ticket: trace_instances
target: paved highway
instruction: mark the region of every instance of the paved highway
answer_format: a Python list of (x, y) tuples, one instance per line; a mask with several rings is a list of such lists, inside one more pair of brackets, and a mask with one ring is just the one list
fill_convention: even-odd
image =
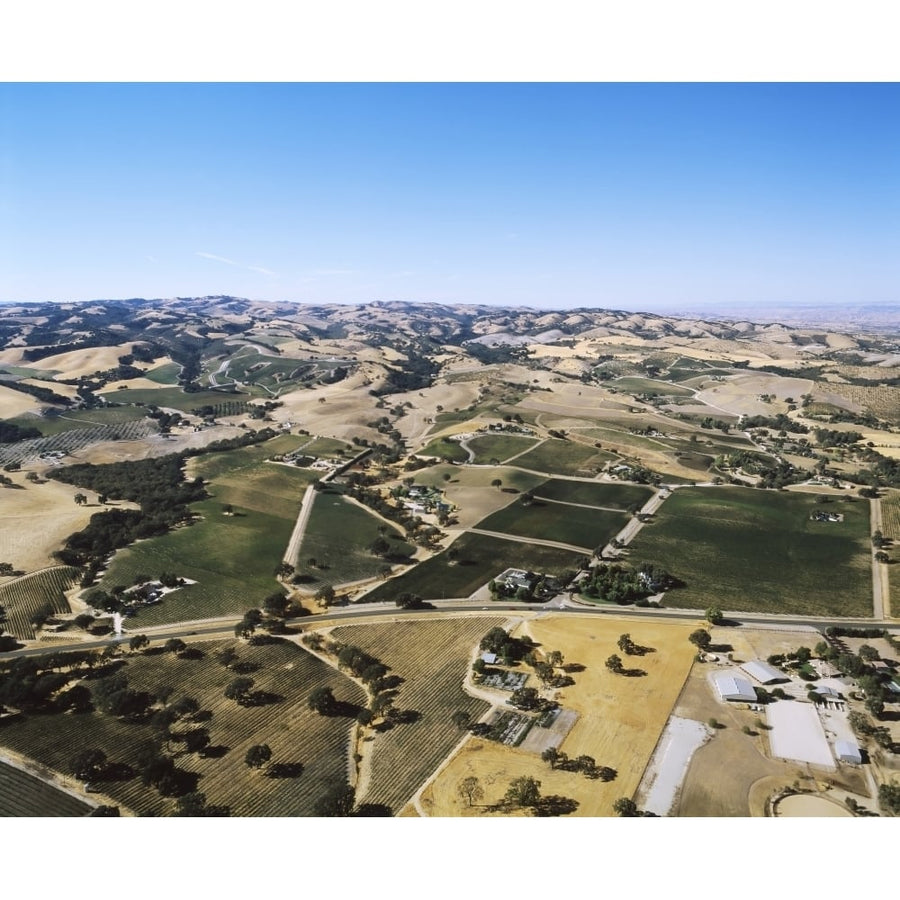
[[(603, 616), (623, 619), (636, 618), (697, 621), (705, 620), (704, 612), (698, 610), (656, 609), (616, 606), (591, 606), (573, 601), (562, 594), (544, 604), (505, 602), (480, 606), (464, 599), (435, 601), (432, 607), (414, 611), (402, 610), (391, 604), (362, 604), (334, 608), (325, 613), (308, 616), (293, 620), (293, 624), (306, 630), (325, 622), (379, 618), (409, 619), (419, 617), (442, 616), (461, 613), (484, 615), (503, 613), (561, 614), (579, 616)], [(153, 641), (162, 641), (175, 637), (187, 640), (195, 638), (231, 637), (240, 618), (230, 618), (221, 620), (178, 624), (141, 629), (138, 624), (123, 636), (48, 646), (32, 646), (0, 655), (0, 660), (53, 653), (102, 649), (112, 645), (127, 644), (132, 634), (144, 634)], [(726, 615), (736, 627), (745, 626), (788, 629), (810, 627), (822, 630), (830, 626), (858, 627), (862, 628), (889, 627), (894, 623), (866, 618), (822, 618), (797, 616), (738, 614), (732, 616)]]

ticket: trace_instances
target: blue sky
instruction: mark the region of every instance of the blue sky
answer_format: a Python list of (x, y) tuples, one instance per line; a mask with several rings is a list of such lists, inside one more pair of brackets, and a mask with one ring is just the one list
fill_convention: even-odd
[(900, 301), (900, 84), (224, 84), (0, 84), (0, 301), (187, 296), (224, 293), (256, 299), (353, 302), (391, 299), (639, 309), (711, 308), (726, 313), (730, 306)]

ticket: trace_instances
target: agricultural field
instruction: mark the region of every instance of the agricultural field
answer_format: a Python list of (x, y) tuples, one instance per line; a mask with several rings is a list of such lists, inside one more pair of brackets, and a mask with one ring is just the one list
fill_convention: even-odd
[[(591, 780), (578, 773), (551, 769), (537, 754), (472, 737), (422, 795), (422, 807), (429, 816), (479, 816), (491, 814), (487, 807), (501, 799), (512, 779), (524, 775), (539, 779), (543, 796), (554, 795), (576, 801), (575, 816), (612, 816), (614, 800), (634, 794), (690, 669), (696, 649), (686, 639), (694, 625), (654, 621), (647, 618), (607, 619), (550, 616), (527, 620), (516, 633), (526, 632), (543, 648), (561, 650), (567, 663), (585, 667), (571, 673), (576, 683), (559, 691), (556, 696), (563, 708), (575, 711), (579, 719), (558, 748), (572, 759), (582, 754), (592, 756), (598, 765), (615, 768), (617, 775), (611, 782)], [(617, 638), (627, 630), (636, 644), (653, 649), (643, 656), (624, 657), (625, 668), (639, 668), (647, 674), (635, 678), (611, 673), (603, 665), (606, 658), (617, 651)], [(470, 776), (477, 777), (486, 795), (481, 803), (468, 808), (456, 792), (461, 781)]]
[(481, 530), (497, 532), (544, 541), (558, 542), (584, 548), (590, 552), (596, 547), (604, 545), (624, 527), (628, 520), (626, 513), (553, 502), (546, 502), (537, 499), (527, 506), (517, 500), (483, 520), (476, 526)]
[(56, 614), (66, 614), (71, 611), (65, 594), (78, 580), (80, 570), (69, 566), (56, 566), (0, 583), (0, 606), (5, 609), (7, 616), (3, 629), (21, 640), (32, 640), (36, 637), (33, 623), (38, 616), (45, 617)]
[(462, 691), (462, 685), (478, 642), (492, 627), (502, 624), (501, 619), (475, 617), (425, 621), (404, 621), (388, 624), (343, 627), (334, 630), (330, 637), (341, 642), (356, 645), (389, 667), (391, 673), (404, 679), (398, 690), (394, 704), (399, 710), (417, 712), (415, 720), (376, 734), (370, 748), (372, 756), (367, 790), (357, 800), (389, 807), (396, 815), (462, 737), (461, 731), (450, 719), (456, 710), (467, 711), (474, 723), (490, 708), (485, 701), (471, 697)]
[[(142, 626), (236, 614), (259, 603), (278, 587), (274, 574), (290, 539), (305, 489), (314, 477), (300, 469), (264, 461), (267, 456), (296, 445), (296, 436), (282, 436), (262, 445), (193, 458), (187, 475), (210, 480), (207, 489), (212, 497), (191, 506), (198, 519), (194, 523), (161, 536), (138, 542), (116, 553), (100, 585), (107, 590), (118, 584), (132, 585), (139, 576), (155, 577), (164, 570), (196, 582), (168, 595), (162, 604), (140, 610), (138, 620)], [(223, 506), (232, 505), (234, 514), (224, 515)]]
[(161, 385), (173, 386), (177, 384), (178, 378), (182, 367), (178, 364), (174, 362), (167, 362), (146, 371), (144, 377)]
[(572, 475), (592, 474), (601, 470), (605, 463), (615, 458), (612, 454), (586, 445), (557, 439), (549, 439), (515, 460), (515, 466), (549, 474)]
[(653, 495), (654, 491), (647, 487), (636, 485), (572, 481), (574, 480), (550, 479), (534, 489), (535, 497), (565, 503), (574, 503), (605, 508), (627, 510), (636, 506), (641, 508)]
[(887, 568), (887, 574), (890, 593), (891, 615), (895, 618), (900, 617), (900, 567), (897, 563), (900, 558), (900, 491), (892, 490), (885, 493), (881, 500), (882, 524), (882, 529), (884, 536), (892, 541), (892, 545), (887, 551), (894, 563)]
[(205, 405), (214, 405), (229, 399), (241, 399), (246, 400), (252, 397), (261, 397), (270, 398), (269, 394), (261, 388), (251, 387), (239, 392), (206, 390), (208, 391), (186, 392), (179, 387), (162, 385), (158, 388), (128, 388), (122, 389), (108, 388), (99, 392), (106, 395), (113, 394), (117, 402), (149, 406), (154, 405), (186, 412)]
[[(727, 610), (812, 615), (864, 616), (872, 613), (869, 536), (869, 503), (850, 499), (824, 506), (817, 504), (814, 495), (727, 487), (678, 489), (659, 509), (655, 520), (642, 529), (628, 549), (631, 558), (652, 561), (686, 583), (686, 587), (667, 593), (666, 605), (701, 609), (713, 604)], [(813, 511), (822, 508), (844, 514), (844, 522), (820, 522), (809, 519)]]
[[(311, 512), (295, 565), (315, 577), (316, 582), (334, 585), (375, 577), (390, 561), (371, 552), (369, 548), (380, 535), (379, 527), (384, 529), (383, 537), (390, 543), (392, 557), (406, 558), (415, 552), (415, 547), (403, 540), (403, 535), (397, 528), (385, 522), (363, 507), (335, 493), (324, 491), (315, 495)], [(315, 568), (306, 569), (307, 562), (310, 558), (316, 560)]]
[(351, 457), (358, 451), (354, 451), (351, 445), (346, 442), (330, 438), (322, 437), (315, 437), (304, 445), (304, 453), (312, 456), (321, 457), (338, 457), (344, 455)]
[(669, 396), (692, 396), (694, 392), (688, 388), (678, 385), (641, 377), (627, 376), (607, 382), (607, 386), (623, 392), (635, 394), (643, 394)]
[(443, 460), (448, 460), (461, 463), (468, 461), (469, 455), (466, 451), (460, 444), (458, 440), (452, 440), (447, 437), (440, 437), (433, 440), (417, 451), (417, 455), (425, 457), (436, 457)]
[(501, 434), (488, 434), (471, 439), (467, 442), (469, 447), (475, 453), (474, 464), (486, 464), (496, 460), (501, 464), (509, 458), (525, 452), (537, 443), (536, 439), (525, 436), (520, 436)]
[(16, 767), (0, 762), (0, 817), (82, 817), (88, 815), (94, 807), (73, 796)]
[[(155, 422), (145, 419), (139, 419), (112, 425), (89, 425), (85, 427), (67, 428), (45, 437), (20, 441), (14, 444), (0, 445), (0, 464), (17, 463), (21, 465), (38, 464), (42, 463), (41, 456), (46, 454), (60, 452), (67, 455), (74, 455), (93, 444), (106, 441), (139, 441), (157, 434), (158, 428)], [(41, 422), (23, 422), (40, 428)]]
[(392, 601), (401, 593), (410, 592), (428, 600), (468, 597), (508, 567), (516, 567), (538, 572), (557, 575), (577, 571), (584, 556), (571, 551), (474, 534), (464, 534), (452, 544), (458, 554), (456, 561), (452, 561), (446, 551), (418, 564), (408, 571), (380, 585), (364, 596), (363, 602)]
[[(258, 646), (230, 641), (192, 645), (202, 652), (202, 659), (180, 659), (168, 653), (155, 652), (127, 655), (115, 672), (126, 676), (129, 688), (155, 693), (160, 685), (177, 686), (170, 703), (186, 695), (198, 701), (200, 712), (185, 730), (202, 725), (210, 730), (210, 746), (206, 752), (188, 753), (176, 743), (170, 745), (186, 786), (205, 792), (208, 804), (227, 805), (234, 816), (311, 816), (314, 804), (333, 783), (347, 783), (350, 738), (355, 725), (352, 710), (366, 701), (362, 689), (297, 645), (285, 640)], [(68, 773), (71, 760), (82, 749), (99, 748), (121, 769), (120, 779), (97, 781), (105, 796), (140, 815), (172, 815), (176, 802), (143, 785), (137, 773), (137, 755), (143, 744), (155, 737), (148, 722), (130, 722), (96, 711), (78, 714), (26, 715), (4, 726), (4, 744), (57, 772)], [(244, 671), (254, 680), (253, 691), (269, 693), (268, 702), (246, 707), (224, 697), (224, 689), (237, 674), (216, 661), (215, 652), (224, 647), (234, 647)], [(307, 698), (316, 687), (330, 687), (337, 699), (349, 705), (345, 715), (322, 716), (308, 709)], [(248, 747), (265, 742), (272, 750), (271, 762), (260, 771), (252, 770), (243, 762)], [(267, 774), (278, 763), (290, 769), (284, 778)], [(96, 684), (96, 676), (82, 682), (90, 689)]]
[(64, 412), (50, 411), (39, 417), (27, 416), (12, 420), (17, 425), (35, 427), (46, 437), (68, 431), (94, 426), (114, 426), (139, 421), (145, 418), (147, 411), (143, 408), (131, 406), (112, 406), (86, 410), (72, 410)]

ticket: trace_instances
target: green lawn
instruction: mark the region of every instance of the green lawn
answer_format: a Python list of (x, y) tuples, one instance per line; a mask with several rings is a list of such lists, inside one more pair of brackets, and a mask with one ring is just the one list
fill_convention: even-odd
[(551, 479), (533, 490), (537, 497), (569, 503), (575, 503), (626, 510), (634, 504), (642, 506), (655, 493), (650, 488), (636, 485), (574, 481), (559, 479)]
[(427, 600), (467, 597), (510, 566), (543, 573), (558, 574), (576, 571), (583, 556), (569, 551), (472, 534), (464, 534), (452, 545), (458, 552), (458, 561), (451, 563), (446, 551), (419, 564), (404, 574), (386, 582), (365, 596), (365, 602), (395, 599), (400, 593), (411, 592)]
[[(310, 573), (321, 583), (338, 584), (377, 576), (381, 569), (390, 562), (371, 553), (368, 548), (379, 536), (378, 526), (386, 524), (369, 512), (335, 493), (324, 492), (316, 494), (297, 562), (298, 567), (306, 571), (306, 561), (313, 557), (318, 565)], [(385, 525), (387, 530), (384, 535), (397, 555), (405, 557), (414, 552), (414, 547), (403, 540), (399, 529)]]
[(557, 439), (549, 439), (524, 455), (515, 460), (515, 465), (532, 470), (545, 472), (552, 474), (575, 475), (600, 470), (605, 462), (616, 459), (614, 455), (583, 444)]
[(832, 503), (823, 508), (842, 512), (846, 518), (841, 524), (810, 521), (811, 512), (819, 507), (812, 495), (729, 487), (709, 489), (680, 488), (664, 503), (653, 522), (643, 528), (631, 546), (630, 555), (634, 562), (645, 560), (661, 565), (688, 585), (669, 594), (667, 605), (700, 609), (713, 604), (729, 610), (811, 615), (863, 616), (872, 614), (872, 594), (869, 555), (869, 504), (863, 501)]
[(495, 459), (502, 463), (508, 458), (524, 452), (537, 443), (536, 439), (525, 436), (518, 436), (502, 434), (487, 434), (473, 439), (467, 443), (475, 455), (474, 463), (479, 464), (485, 464)]
[(512, 503), (478, 523), (479, 529), (544, 540), (570, 544), (592, 550), (596, 547), (609, 541), (624, 527), (628, 520), (628, 514), (596, 509), (591, 509), (559, 503), (543, 503), (537, 501), (526, 507), (516, 500)]

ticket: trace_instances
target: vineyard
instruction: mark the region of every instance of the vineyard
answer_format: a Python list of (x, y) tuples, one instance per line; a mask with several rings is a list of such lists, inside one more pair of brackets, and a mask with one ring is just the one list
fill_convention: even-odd
[[(896, 561), (900, 556), (900, 491), (888, 490), (881, 499), (882, 529), (884, 536), (893, 542), (891, 547), (888, 551), (890, 557)], [(894, 617), (900, 616), (900, 572), (895, 564), (887, 568), (886, 575), (889, 584), (891, 613)]]
[(239, 400), (228, 400), (212, 404), (209, 404), (205, 407), (196, 407), (190, 411), (195, 414), (200, 414), (201, 409), (205, 413), (211, 410), (211, 413), (214, 418), (221, 418), (242, 415), (246, 415), (253, 408), (254, 404)]
[(418, 564), (406, 572), (380, 585), (365, 595), (365, 602), (394, 601), (400, 593), (409, 592), (428, 600), (467, 597), (510, 566), (553, 575), (572, 574), (581, 566), (582, 556), (568, 550), (496, 538), (481, 534), (465, 533), (453, 543), (457, 557), (455, 563), (446, 550)]
[(610, 458), (610, 454), (585, 445), (556, 439), (549, 439), (515, 460), (515, 465), (527, 469), (555, 474), (568, 475), (591, 474), (600, 470)]
[(559, 502), (572, 503), (625, 510), (632, 506), (643, 506), (653, 494), (652, 489), (636, 485), (587, 482), (553, 479), (533, 489), (535, 496), (542, 499), (554, 500)]
[(75, 428), (45, 437), (26, 440), (8, 445), (0, 445), (0, 465), (15, 463), (25, 465), (38, 461), (40, 457), (58, 453), (71, 454), (93, 444), (105, 441), (133, 441), (140, 440), (158, 432), (156, 424), (148, 420), (143, 419), (135, 421), (126, 421), (119, 424), (99, 425), (88, 428)]
[[(311, 816), (315, 802), (334, 784), (347, 782), (350, 735), (355, 722), (351, 716), (321, 716), (308, 709), (307, 698), (316, 687), (327, 686), (352, 709), (365, 700), (362, 690), (303, 649), (287, 641), (255, 646), (230, 641), (193, 645), (205, 653), (200, 659), (183, 659), (157, 652), (128, 656), (116, 673), (127, 676), (129, 688), (155, 693), (161, 685), (178, 686), (170, 701), (186, 696), (196, 699), (201, 710), (185, 728), (208, 727), (212, 742), (204, 753), (187, 753), (179, 742), (173, 745), (174, 761), (188, 784), (195, 783), (211, 805), (226, 805), (234, 816)], [(99, 747), (120, 770), (117, 780), (98, 780), (98, 787), (116, 802), (142, 815), (171, 815), (175, 801), (142, 784), (138, 772), (138, 754), (143, 744), (154, 739), (154, 729), (146, 722), (128, 722), (96, 711), (82, 714), (62, 713), (22, 717), (4, 727), (4, 743), (58, 772), (68, 773), (72, 758), (81, 750)], [(234, 665), (252, 674), (254, 691), (271, 692), (272, 701), (246, 707), (224, 697), (224, 689), (235, 677)], [(249, 746), (266, 743), (273, 751), (268, 767), (252, 770), (243, 761)], [(233, 646), (239, 657), (228, 669), (216, 660), (214, 651)], [(86, 687), (96, 690), (97, 678), (84, 680)]]
[(896, 546), (900, 546), (900, 491), (888, 490), (881, 500), (882, 522), (883, 535), (894, 542)]
[[(161, 605), (140, 610), (140, 626), (236, 614), (251, 606), (259, 606), (265, 597), (278, 588), (273, 574), (289, 541), (304, 491), (313, 478), (302, 470), (265, 462), (266, 456), (296, 448), (299, 438), (285, 434), (261, 445), (205, 455), (191, 460), (186, 473), (189, 478), (201, 477), (208, 481), (209, 498), (191, 506), (198, 519), (193, 524), (135, 544), (116, 553), (101, 584), (106, 590), (117, 584), (132, 584), (139, 575), (157, 576), (161, 571), (172, 571), (195, 582), (168, 596)], [(233, 506), (232, 515), (223, 515), (225, 505)]]
[(336, 629), (331, 633), (332, 639), (357, 646), (390, 667), (391, 672), (404, 678), (394, 705), (404, 711), (411, 710), (418, 714), (413, 722), (398, 725), (376, 735), (372, 749), (371, 782), (366, 795), (358, 800), (388, 806), (396, 815), (420, 786), (432, 773), (460, 739), (462, 733), (450, 720), (456, 710), (465, 710), (475, 722), (489, 708), (487, 703), (469, 696), (461, 690), (473, 648), (492, 627), (503, 624), (500, 618), (474, 618), (421, 622), (406, 622), (360, 627), (349, 626)]
[(77, 798), (19, 769), (0, 762), (0, 817), (79, 817), (87, 815), (92, 808)]
[(67, 566), (56, 566), (15, 579), (0, 586), (0, 604), (6, 611), (8, 618), (4, 628), (21, 640), (31, 640), (35, 638), (35, 631), (32, 623), (38, 615), (68, 614), (70, 609), (64, 592), (72, 587), (78, 576), (78, 569)]
[(879, 418), (894, 424), (900, 423), (900, 388), (882, 385), (876, 386), (829, 383), (828, 390), (862, 406), (867, 410)]
[(367, 510), (331, 493), (322, 492), (315, 495), (306, 531), (295, 562), (301, 568), (311, 559), (316, 559), (316, 568), (309, 573), (319, 582), (335, 585), (377, 576), (386, 563), (385, 558), (376, 555), (368, 548), (380, 536), (379, 527), (384, 526), (384, 537), (389, 543), (391, 555), (396, 558), (407, 558), (415, 551), (414, 547), (403, 540), (399, 530), (382, 522)]
[(526, 506), (517, 501), (479, 522), (477, 526), (480, 530), (497, 532), (546, 541), (559, 542), (583, 547), (588, 551), (611, 540), (628, 522), (627, 513), (554, 502), (547, 503), (537, 500)]

